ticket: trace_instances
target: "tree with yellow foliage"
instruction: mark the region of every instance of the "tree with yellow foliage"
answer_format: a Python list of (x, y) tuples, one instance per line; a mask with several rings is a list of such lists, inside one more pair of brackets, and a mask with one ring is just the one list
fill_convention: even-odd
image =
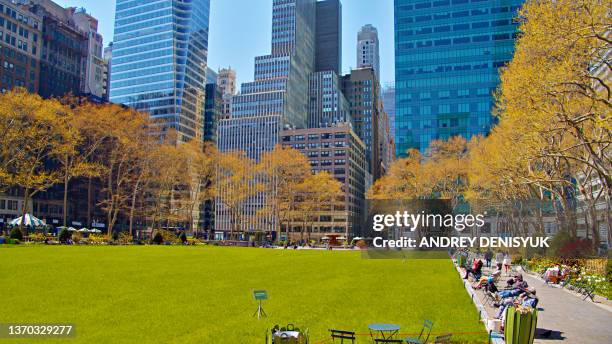
[(29, 93), (23, 89), (16, 89), (0, 94), (0, 131), (3, 140), (0, 150), (0, 182), (5, 186), (14, 186), (21, 187), (24, 191), (23, 217), (26, 213), (33, 196), (39, 192), (43, 191), (62, 180), (60, 171), (51, 167), (53, 162), (74, 151), (78, 140), (78, 132), (70, 124), (74, 117), (73, 111), (56, 100), (45, 100), (37, 95)]
[(268, 194), (274, 196), (268, 197), (268, 204), (262, 210), (261, 215), (266, 215), (271, 212), (274, 218), (278, 220), (281, 227), (285, 224), (285, 229), (288, 239), (291, 225), (297, 209), (298, 195), (297, 191), (299, 186), (310, 174), (310, 167), (308, 159), (299, 151), (290, 147), (285, 147), (281, 145), (276, 145), (272, 151), (264, 153), (261, 158), (259, 165), (259, 170), (261, 171), (265, 181), (265, 187)]
[[(335, 179), (332, 175), (324, 171), (313, 174), (310, 174), (297, 186), (295, 191), (298, 196), (298, 202), (295, 219), (301, 217), (303, 224), (301, 232), (301, 238), (304, 239), (306, 227), (311, 228), (308, 232), (308, 239), (312, 231), (312, 225), (322, 214), (333, 214), (335, 209), (339, 209), (346, 210), (347, 204), (342, 188), (342, 183)], [(348, 228), (345, 234), (348, 239)]]
[(249, 200), (264, 189), (260, 179), (258, 177), (258, 173), (255, 162), (247, 156), (244, 151), (229, 151), (220, 153), (218, 161), (216, 174), (217, 198), (230, 217), (230, 238), (235, 240), (235, 235), (240, 229), (247, 219), (245, 217), (245, 206)]

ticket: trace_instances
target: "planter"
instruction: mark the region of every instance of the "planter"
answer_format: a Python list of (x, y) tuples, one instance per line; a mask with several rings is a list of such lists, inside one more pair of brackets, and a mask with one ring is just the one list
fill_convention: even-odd
[(508, 307), (506, 311), (504, 330), (504, 339), (506, 344), (531, 344), (533, 343), (536, 330), (537, 320), (537, 311), (536, 309), (521, 307), (516, 308), (514, 307)]

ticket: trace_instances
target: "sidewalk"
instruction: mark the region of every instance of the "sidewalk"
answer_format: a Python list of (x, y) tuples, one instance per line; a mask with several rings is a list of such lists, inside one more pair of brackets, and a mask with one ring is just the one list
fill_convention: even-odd
[[(525, 272), (521, 272), (530, 287), (536, 288), (536, 292), (539, 299), (538, 334), (534, 343), (543, 344), (559, 343), (580, 344), (591, 344), (612, 343), (612, 311), (608, 305), (597, 305), (589, 300), (585, 301), (563, 289), (545, 285), (543, 281)], [(497, 309), (489, 305), (485, 307), (490, 316), (494, 315)], [(484, 295), (481, 290), (475, 290), (476, 294), (484, 305)], [(498, 286), (503, 287), (508, 277), (503, 274)], [(483, 272), (487, 275), (493, 271), (486, 267)], [(547, 331), (551, 331), (547, 338), (541, 335)]]

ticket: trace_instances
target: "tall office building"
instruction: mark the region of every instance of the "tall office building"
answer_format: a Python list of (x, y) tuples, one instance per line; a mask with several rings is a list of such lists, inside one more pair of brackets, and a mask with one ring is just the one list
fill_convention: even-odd
[[(305, 128), (307, 124), (307, 117), (309, 105), (309, 96), (308, 91), (310, 74), (314, 71), (315, 59), (315, 15), (316, 9), (315, 0), (274, 0), (272, 11), (272, 35), (271, 54), (255, 57), (255, 81), (242, 84), (242, 92), (232, 98), (231, 118), (220, 120), (218, 132), (218, 147), (220, 151), (244, 150), (250, 158), (259, 159), (262, 153), (273, 149), (279, 141), (280, 131), (284, 128)], [(259, 194), (244, 206), (243, 218), (256, 218), (256, 220), (243, 223), (241, 230), (245, 232), (252, 232), (275, 228), (276, 219), (271, 216), (265, 218), (256, 216), (259, 210), (264, 206), (271, 195)], [(231, 218), (227, 209), (218, 201), (215, 207), (215, 229), (221, 233), (229, 231)], [(219, 188), (220, 195), (225, 191), (222, 184)]]
[(86, 12), (84, 8), (79, 8), (74, 10), (73, 18), (75, 25), (79, 30), (88, 36), (85, 42), (86, 50), (86, 56), (82, 61), (82, 67), (81, 68), (84, 72), (81, 77), (81, 93), (88, 96), (92, 99), (99, 101), (104, 101), (105, 86), (104, 73), (107, 63), (103, 56), (103, 37), (98, 31), (98, 20)]
[(310, 102), (309, 106), (308, 127), (311, 128), (328, 127), (340, 123), (353, 123), (349, 111), (349, 104), (342, 91), (342, 87), (341, 80), (333, 70), (322, 71), (311, 74), (309, 88)]
[(42, 44), (40, 72), (40, 81), (39, 94), (43, 97), (61, 97), (68, 93), (81, 96), (84, 88), (88, 55), (89, 33), (80, 29), (75, 22), (76, 9), (72, 7), (66, 9), (50, 0), (19, 0), (21, 4), (28, 7), (30, 11), (43, 18), (42, 29)]
[(494, 123), (491, 111), (493, 104), (492, 94), (499, 82), (498, 69), (506, 64), (513, 56), (517, 25), (513, 20), (523, 0), (494, 0), (490, 1), (448, 0), (429, 1), (415, 0), (395, 0), (395, 68), (396, 102), (396, 143), (398, 156), (404, 156), (410, 147), (424, 151), (432, 140), (445, 139), (459, 135), (469, 138), (475, 135), (488, 133)]
[(342, 71), (342, 6), (339, 0), (324, 0), (316, 2), (316, 27), (315, 32), (316, 36), (315, 51), (315, 71), (334, 71), (338, 76)]
[(166, 0), (153, 3), (149, 0), (116, 0), (115, 29), (111, 73), (111, 83), (110, 100), (115, 103), (125, 104), (138, 110), (146, 111), (155, 119), (160, 121), (163, 130), (174, 128), (179, 135), (179, 140), (184, 141), (194, 138), (201, 139), (203, 131), (204, 107), (208, 46), (210, 0), (186, 1), (172, 1)]
[(39, 92), (39, 87), (40, 62), (42, 35), (42, 27), (43, 21), (42, 17), (30, 12), (24, 7), (7, 0), (0, 0), (0, 45), (1, 49), (0, 60), (0, 91), (4, 92), (15, 87), (22, 87), (26, 88), (31, 92)]
[[(332, 207), (316, 211), (316, 219), (311, 226), (312, 230), (311, 239), (318, 239), (330, 234), (342, 234), (350, 238), (361, 234), (365, 211), (366, 180), (368, 180), (367, 163), (365, 157), (365, 145), (352, 129), (350, 123), (344, 123), (333, 127), (286, 130), (281, 132), (283, 146), (293, 148), (300, 151), (309, 159), (312, 172), (315, 173), (325, 171), (342, 183), (342, 193)], [(291, 225), (293, 232), (289, 233), (291, 240), (301, 240), (302, 221), (297, 221)]]
[(349, 112), (354, 126), (354, 130), (366, 146), (366, 158), (368, 162), (368, 170), (375, 181), (382, 175), (379, 136), (380, 88), (377, 78), (374, 71), (371, 67), (352, 70), (350, 74), (348, 74), (342, 77), (342, 90), (349, 104)]
[(388, 85), (382, 89), (382, 95), (381, 97), (383, 102), (383, 106), (388, 116), (389, 122), (389, 126), (391, 138), (395, 141), (395, 86), (391, 84), (392, 85)]
[(377, 78), (380, 80), (380, 68), (379, 47), (378, 30), (373, 26), (368, 24), (359, 29), (357, 40), (357, 68), (365, 68), (369, 67), (373, 68)]

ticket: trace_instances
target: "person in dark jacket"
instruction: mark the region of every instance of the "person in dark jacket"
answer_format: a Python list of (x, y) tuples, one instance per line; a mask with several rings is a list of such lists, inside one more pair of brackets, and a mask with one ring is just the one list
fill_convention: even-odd
[(479, 280), (482, 274), (482, 270), (483, 264), (482, 260), (478, 259), (477, 261), (476, 259), (472, 268), (466, 268), (466, 272), (464, 278), (464, 279), (468, 279), (470, 273), (472, 274), (475, 280)]

